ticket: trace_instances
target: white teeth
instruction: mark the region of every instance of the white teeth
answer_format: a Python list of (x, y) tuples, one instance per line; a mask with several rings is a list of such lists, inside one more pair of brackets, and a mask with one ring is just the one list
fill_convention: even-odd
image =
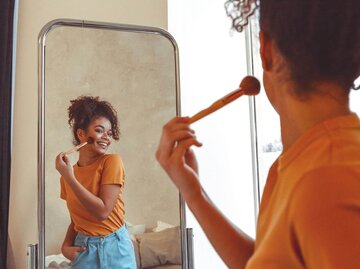
[(98, 142), (99, 145), (103, 146), (107, 146), (107, 144), (106, 143)]

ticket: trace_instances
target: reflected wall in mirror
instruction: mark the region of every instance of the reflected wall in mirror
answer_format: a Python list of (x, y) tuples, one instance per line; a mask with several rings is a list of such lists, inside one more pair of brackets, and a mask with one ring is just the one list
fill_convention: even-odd
[[(110, 27), (98, 27), (102, 24), (92, 23), (91, 27), (71, 27), (63, 23), (60, 25), (52, 24), (44, 39), (44, 53), (43, 108), (43, 134), (44, 148), (39, 151), (44, 153), (44, 209), (45, 239), (42, 259), (45, 260), (45, 267), (51, 262), (61, 263), (61, 248), (70, 220), (65, 200), (60, 199), (60, 176), (55, 167), (54, 162), (56, 155), (72, 146), (72, 134), (67, 122), (67, 111), (70, 101), (82, 95), (99, 96), (101, 100), (107, 100), (113, 105), (118, 114), (121, 134), (119, 142), (113, 141), (108, 153), (118, 153), (122, 158), (126, 173), (126, 178), (123, 196), (125, 204), (125, 220), (129, 225), (129, 231), (132, 236), (138, 263), (141, 259), (141, 268), (153, 266), (165, 266), (160, 263), (180, 264), (177, 268), (186, 268), (181, 266), (181, 236), (183, 232), (179, 227), (184, 227), (180, 214), (182, 205), (179, 201), (179, 194), (158, 164), (154, 156), (163, 124), (178, 113), (179, 106), (177, 49), (173, 40), (159, 32), (138, 31), (133, 29)], [(168, 249), (167, 257), (160, 258), (156, 256), (161, 249)], [(77, 161), (77, 153), (69, 156), (73, 164)]]

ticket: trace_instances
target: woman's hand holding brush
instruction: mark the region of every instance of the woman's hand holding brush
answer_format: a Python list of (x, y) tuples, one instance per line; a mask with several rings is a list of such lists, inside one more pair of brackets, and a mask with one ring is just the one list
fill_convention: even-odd
[(191, 197), (195, 197), (200, 188), (197, 176), (197, 164), (195, 156), (190, 148), (192, 146), (200, 147), (202, 144), (196, 139), (194, 131), (190, 127), (189, 118), (179, 117), (175, 117), (166, 124), (163, 128), (163, 130), (159, 145), (156, 153), (156, 157), (160, 164), (170, 177), (173, 182), (183, 195), (183, 198), (187, 201), (191, 199)]
[(69, 160), (68, 155), (79, 150), (86, 145), (94, 143), (94, 139), (90, 137), (86, 141), (76, 146), (69, 149), (64, 152), (62, 152), (56, 157), (55, 166), (58, 171), (61, 175), (65, 177), (69, 177), (73, 175), (73, 169), (71, 165)]
[(71, 164), (68, 156), (63, 153), (61, 153), (56, 156), (55, 165), (55, 166), (57, 170), (65, 179), (68, 178), (72, 177), (74, 175), (73, 168)]
[(248, 76), (243, 79), (239, 88), (214, 103), (209, 107), (201, 111), (190, 118), (188, 117), (176, 117), (169, 121), (164, 127), (158, 148), (156, 154), (156, 158), (164, 169), (168, 174), (182, 195), (186, 202), (197, 198), (202, 191), (201, 186), (198, 180), (197, 169), (197, 164), (195, 156), (190, 148), (192, 146), (199, 147), (203, 145), (196, 139), (195, 132), (190, 128), (190, 124), (206, 116), (223, 107), (243, 95), (255, 95), (259, 93), (260, 87), (260, 83), (256, 78)]

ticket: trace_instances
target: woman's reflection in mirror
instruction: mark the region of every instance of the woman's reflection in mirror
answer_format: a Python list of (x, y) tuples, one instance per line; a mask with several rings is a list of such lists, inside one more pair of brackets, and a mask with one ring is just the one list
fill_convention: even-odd
[(61, 249), (64, 256), (71, 261), (71, 268), (78, 269), (116, 268), (123, 269), (136, 269), (134, 248), (125, 225), (124, 216), (124, 204), (122, 196), (124, 188), (125, 173), (121, 157), (116, 154), (107, 154), (107, 151), (113, 140), (119, 140), (119, 126), (117, 113), (110, 103), (91, 96), (81, 96), (74, 100), (71, 100), (68, 109), (68, 121), (73, 133), (73, 142), (75, 146), (87, 142), (87, 144), (79, 149), (79, 158), (75, 165), (70, 164), (69, 156), (61, 152), (56, 158), (56, 168), (61, 175), (60, 181), (61, 185), (61, 198), (66, 201), (71, 220)]
[[(360, 122), (358, 116), (349, 109), (349, 93), (355, 80), (360, 74), (360, 0), (260, 0), (260, 54), (262, 62), (264, 88), (270, 102), (280, 117), (283, 151), (270, 169), (260, 206), (255, 241), (232, 224), (211, 201), (199, 182), (195, 156), (190, 148), (201, 146), (186, 117), (177, 117), (169, 121), (164, 127), (156, 155), (158, 160), (173, 181), (214, 247), (229, 268), (264, 269), (268, 268), (285, 269), (347, 269), (360, 268)], [(254, 1), (234, 1), (246, 5)], [(243, 14), (239, 11), (233, 14)]]

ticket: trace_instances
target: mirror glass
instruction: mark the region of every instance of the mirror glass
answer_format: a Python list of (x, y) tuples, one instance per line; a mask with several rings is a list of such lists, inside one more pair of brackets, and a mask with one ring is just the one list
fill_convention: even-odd
[[(72, 134), (67, 122), (68, 118), (67, 111), (70, 101), (82, 95), (98, 96), (103, 100), (109, 101), (114, 107), (118, 114), (120, 125), (120, 140), (112, 143), (108, 153), (118, 153), (122, 158), (126, 173), (123, 196), (125, 205), (125, 219), (134, 244), (140, 268), (158, 266), (166, 268), (170, 263), (173, 269), (181, 268), (181, 231), (180, 204), (178, 192), (156, 161), (155, 153), (163, 124), (179, 113), (177, 54), (176, 44), (161, 32), (144, 31), (135, 31), (131, 29), (116, 29), (112, 27), (76, 27), (61, 24), (46, 33), (43, 62), (44, 66), (43, 120), (44, 124), (44, 187), (45, 235), (44, 250), (45, 266), (52, 262), (61, 263), (61, 248), (70, 220), (65, 201), (60, 198), (60, 176), (54, 167), (56, 154), (72, 147)], [(69, 156), (72, 162), (76, 163), (78, 156), (76, 152)]]

